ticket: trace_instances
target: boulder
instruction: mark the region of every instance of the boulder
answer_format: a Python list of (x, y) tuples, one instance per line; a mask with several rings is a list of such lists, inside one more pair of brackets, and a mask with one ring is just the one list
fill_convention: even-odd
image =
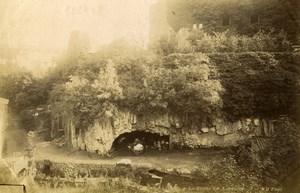
[(209, 132), (209, 128), (205, 127), (201, 128), (201, 131), (204, 133), (208, 133)]
[(259, 126), (260, 124), (260, 120), (256, 118), (255, 120), (254, 118), (254, 124), (255, 126)]
[(131, 166), (132, 165), (132, 161), (128, 159), (123, 159), (119, 160), (116, 164), (118, 166)]
[(186, 168), (182, 168), (180, 171), (181, 174), (186, 175), (190, 175), (191, 173), (191, 171), (190, 170)]
[(233, 123), (224, 121), (224, 120), (219, 119), (217, 120), (216, 120), (214, 124), (216, 125), (216, 133), (219, 135), (225, 135), (233, 133), (238, 130), (239, 127), (241, 127), (240, 122), (236, 123), (237, 122)]
[(153, 168), (152, 164), (150, 163), (134, 163), (136, 164), (132, 165), (138, 169), (147, 169), (148, 170)]
[(166, 172), (170, 174), (174, 172), (175, 171), (171, 168), (167, 168), (169, 169), (166, 169)]
[(186, 168), (175, 168), (174, 171), (180, 175), (190, 175), (192, 173), (190, 169)]

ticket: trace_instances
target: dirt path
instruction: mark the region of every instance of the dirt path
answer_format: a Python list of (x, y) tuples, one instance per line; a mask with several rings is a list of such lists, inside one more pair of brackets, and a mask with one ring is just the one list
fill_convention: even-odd
[(7, 131), (7, 139), (9, 139), (7, 145), (7, 153), (6, 160), (9, 162), (14, 162), (20, 158), (14, 155), (15, 152), (19, 152), (31, 146), (35, 146), (34, 159), (39, 160), (47, 159), (58, 162), (62, 162), (96, 164), (115, 165), (118, 160), (125, 159), (130, 159), (134, 163), (150, 163), (153, 167), (157, 168), (194, 167), (200, 166), (204, 167), (205, 165), (210, 166), (215, 163), (223, 160), (229, 153), (225, 150), (215, 150), (207, 149), (179, 152), (146, 152), (145, 154), (138, 156), (128, 154), (122, 155), (117, 155), (110, 158), (104, 157), (94, 153), (90, 153), (83, 151), (76, 151), (66, 148), (60, 148), (51, 143), (44, 140), (45, 136), (46, 130), (42, 128), (42, 123), (40, 128), (34, 132), (34, 135), (28, 135), (26, 131), (25, 131), (17, 125), (18, 120), (10, 120), (10, 127)]

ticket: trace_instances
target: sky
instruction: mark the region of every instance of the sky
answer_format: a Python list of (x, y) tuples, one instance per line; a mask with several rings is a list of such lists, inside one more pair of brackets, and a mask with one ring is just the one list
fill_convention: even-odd
[[(34, 0), (10, 0), (7, 7), (1, 10), (8, 12), (4, 16), (4, 21), (2, 21), (9, 35), (9, 42), (17, 46), (29, 45), (32, 46), (46, 46), (58, 48), (65, 48), (68, 38), (72, 30), (80, 30), (86, 32), (89, 36), (93, 46), (111, 42), (114, 39), (124, 37), (139, 42), (147, 43), (149, 30), (149, 8), (151, 0), (62, 0), (44, 0), (40, 1)], [(5, 0), (1, 0), (0, 2), (5, 2)]]
[[(89, 37), (92, 51), (100, 47), (101, 45), (109, 43), (116, 39), (124, 38), (142, 47), (147, 45), (149, 37), (149, 11), (150, 5), (156, 0), (0, 0), (0, 42), (7, 44), (15, 48), (19, 48), (27, 50), (27, 54), (30, 50), (45, 50), (45, 52), (60, 51), (66, 49), (71, 32), (75, 30), (79, 30), (85, 32)], [(30, 53), (29, 54), (34, 56), (36, 60), (44, 54)], [(36, 68), (32, 63), (29, 68)], [(24, 60), (20, 55), (19, 61)], [(23, 66), (30, 65), (24, 63)]]

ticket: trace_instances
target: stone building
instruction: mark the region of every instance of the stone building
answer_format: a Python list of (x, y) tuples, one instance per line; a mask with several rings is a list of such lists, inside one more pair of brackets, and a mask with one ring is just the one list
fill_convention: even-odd
[(170, 31), (170, 29), (176, 32), (183, 28), (195, 29), (197, 27), (203, 29), (206, 33), (220, 32), (228, 30), (233, 34), (252, 35), (261, 29), (264, 30), (269, 30), (272, 28), (278, 31), (282, 29), (288, 34), (288, 38), (295, 44), (299, 43), (300, 17), (299, 11), (300, 7), (300, 2), (297, 0), (279, 1), (275, 0), (261, 0), (247, 1), (233, 0), (221, 1), (199, 0), (191, 0), (187, 1), (177, 0), (160, 0), (156, 4), (152, 5), (150, 13), (150, 42), (159, 39), (161, 35), (167, 35)]
[(2, 158), (2, 152), (4, 141), (4, 132), (6, 128), (7, 122), (7, 106), (9, 101), (8, 99), (0, 98), (0, 158)]

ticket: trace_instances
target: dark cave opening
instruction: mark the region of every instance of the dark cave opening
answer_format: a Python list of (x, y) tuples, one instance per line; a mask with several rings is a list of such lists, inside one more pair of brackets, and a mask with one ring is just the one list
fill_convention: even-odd
[(143, 145), (144, 149), (144, 151), (154, 150), (158, 150), (169, 149), (169, 135), (161, 135), (157, 133), (154, 133), (142, 131), (134, 131), (130, 132), (127, 132), (120, 135), (115, 139), (112, 145), (112, 150), (120, 152), (121, 151), (131, 151), (132, 146), (134, 145), (136, 141), (137, 141)]

